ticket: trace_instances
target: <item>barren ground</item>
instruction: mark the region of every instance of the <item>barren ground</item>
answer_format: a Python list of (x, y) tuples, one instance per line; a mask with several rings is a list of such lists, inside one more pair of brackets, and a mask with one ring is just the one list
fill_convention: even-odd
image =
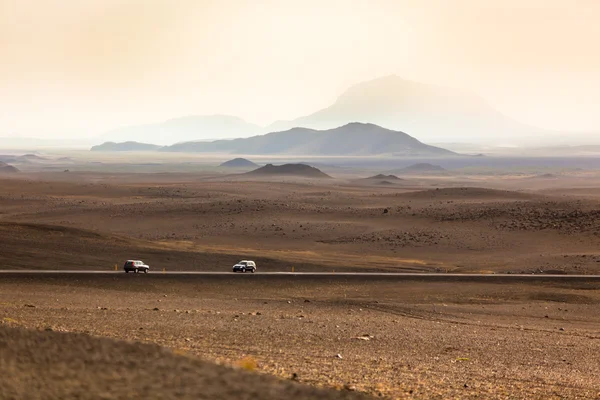
[(178, 353), (234, 365), (245, 359), (255, 360), (259, 371), (314, 385), (344, 388), (395, 398), (517, 398), (538, 399), (561, 398), (597, 398), (600, 394), (599, 366), (596, 355), (600, 350), (600, 281), (580, 280), (557, 282), (540, 278), (493, 278), (487, 282), (444, 277), (434, 280), (379, 277), (323, 277), (262, 275), (189, 276), (156, 274), (138, 275), (116, 273), (105, 275), (3, 275), (0, 284), (0, 318), (3, 324), (33, 329), (75, 332), (124, 340), (154, 343), (174, 349)]
[(596, 188), (600, 180), (588, 177), (584, 187), (579, 178), (562, 177), (560, 184), (527, 178), (472, 180), (443, 178), (428, 180), (408, 179), (398, 184), (380, 186), (352, 180), (251, 181), (212, 175), (168, 174), (45, 173), (0, 179), (0, 234), (5, 245), (0, 260), (2, 268), (109, 269), (129, 258), (141, 258), (156, 270), (227, 270), (240, 258), (256, 258), (261, 270), (282, 271), (351, 270), (459, 272), (568, 273), (588, 274), (598, 272), (600, 265), (600, 193)]
[[(600, 394), (598, 372), (600, 285), (596, 280), (558, 281), (493, 278), (489, 282), (443, 277), (444, 272), (600, 274), (600, 179), (592, 172), (552, 178), (520, 175), (413, 177), (388, 185), (358, 179), (374, 173), (335, 175), (333, 180), (248, 180), (216, 173), (28, 172), (0, 178), (0, 269), (26, 269), (113, 270), (129, 258), (142, 259), (153, 268), (149, 275), (126, 274), (46, 276), (0, 275), (0, 317), (4, 325), (43, 330), (75, 332), (126, 340), (155, 343), (204, 360), (234, 365), (246, 357), (262, 372), (318, 386), (346, 388), (394, 398), (597, 398)], [(440, 272), (440, 279), (261, 276), (260, 271), (292, 271), (323, 271)], [(247, 257), (258, 261), (258, 274), (190, 277), (161, 274), (163, 270), (230, 271), (232, 264)]]

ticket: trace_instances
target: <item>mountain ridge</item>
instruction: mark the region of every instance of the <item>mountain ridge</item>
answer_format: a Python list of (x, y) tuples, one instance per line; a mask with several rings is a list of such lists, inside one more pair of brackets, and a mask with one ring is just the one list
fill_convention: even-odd
[(429, 155), (450, 156), (458, 154), (448, 150), (424, 144), (417, 139), (403, 132), (390, 130), (376, 125), (354, 122), (332, 129), (322, 131), (306, 128), (293, 128), (286, 131), (276, 132), (245, 138), (229, 140), (219, 140), (211, 142), (187, 142), (163, 147), (159, 151), (174, 152), (225, 152), (235, 154), (303, 154), (326, 155), (372, 155), (391, 154), (413, 156)]
[(99, 137), (105, 141), (131, 141), (150, 142), (166, 145), (181, 142), (241, 138), (273, 132), (280, 132), (295, 128), (306, 128), (326, 131), (352, 122), (372, 123), (392, 130), (409, 132), (424, 141), (433, 142), (457, 141), (476, 142), (495, 140), (526, 141), (540, 134), (559, 134), (560, 132), (527, 125), (505, 115), (490, 105), (483, 97), (465, 90), (404, 79), (393, 74), (354, 84), (341, 93), (331, 105), (309, 114), (290, 120), (278, 120), (266, 126), (253, 124), (235, 116), (218, 114), (212, 115), (195, 115), (170, 119), (159, 123), (131, 126), (113, 130)]

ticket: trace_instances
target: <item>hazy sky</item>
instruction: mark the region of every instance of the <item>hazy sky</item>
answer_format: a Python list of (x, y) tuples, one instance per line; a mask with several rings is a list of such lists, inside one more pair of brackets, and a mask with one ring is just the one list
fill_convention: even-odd
[(471, 90), (485, 97), (494, 107), (526, 123), (548, 128), (600, 131), (600, 0), (0, 0), (0, 134), (45, 137), (90, 136), (118, 126), (156, 121), (193, 114), (232, 114), (262, 125), (278, 119), (291, 119), (326, 107), (351, 84), (394, 73), (405, 78)]

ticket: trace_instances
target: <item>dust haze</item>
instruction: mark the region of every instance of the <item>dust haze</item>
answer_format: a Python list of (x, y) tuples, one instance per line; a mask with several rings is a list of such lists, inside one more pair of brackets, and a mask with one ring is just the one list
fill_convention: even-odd
[[(600, 123), (598, 119), (599, 59), (590, 49), (598, 32), (599, 5), (591, 1), (489, 2), (395, 1), (319, 2), (107, 1), (74, 2), (55, 0), (43, 3), (0, 1), (0, 53), (11, 62), (1, 64), (0, 123), (0, 339), (7, 347), (0, 361), (0, 398), (312, 399), (429, 398), (596, 398), (600, 392), (598, 373), (600, 287)], [(255, 262), (256, 269), (235, 269), (242, 260)], [(126, 265), (150, 266), (129, 272)]]

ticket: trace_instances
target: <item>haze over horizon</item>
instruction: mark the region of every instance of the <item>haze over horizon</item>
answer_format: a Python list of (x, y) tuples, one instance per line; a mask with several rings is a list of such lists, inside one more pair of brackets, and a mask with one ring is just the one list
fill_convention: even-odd
[(600, 1), (578, 0), (576, 5), (565, 0), (494, 1), (462, 0), (451, 2), (440, 0), (358, 0), (349, 7), (346, 1), (255, 0), (180, 0), (176, 3), (165, 0), (89, 0), (78, 2), (67, 0), (0, 0), (0, 136), (24, 136), (46, 138), (92, 137), (122, 126), (152, 123), (189, 115), (233, 115), (264, 127), (278, 120), (292, 120), (329, 106), (352, 85), (393, 74), (403, 79), (461, 89), (482, 96), (492, 107), (518, 121), (544, 129), (569, 132), (588, 131), (591, 140), (600, 129), (600, 55), (594, 49), (600, 33)]

